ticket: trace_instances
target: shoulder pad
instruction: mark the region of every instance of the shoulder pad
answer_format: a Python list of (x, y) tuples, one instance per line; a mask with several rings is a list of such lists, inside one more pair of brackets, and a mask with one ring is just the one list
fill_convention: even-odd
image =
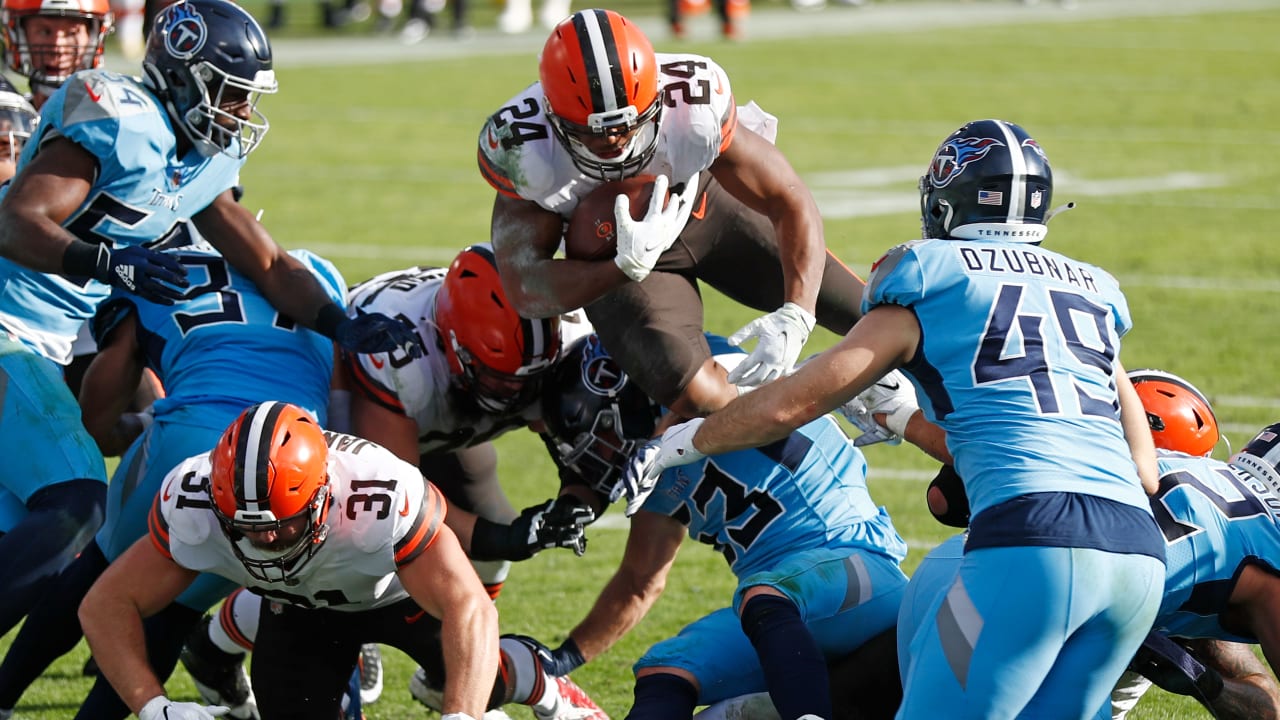
[(131, 78), (115, 73), (98, 70), (90, 70), (74, 74), (65, 84), (62, 118), (63, 128), (76, 124), (112, 118), (122, 118), (156, 111), (158, 107), (150, 94)]

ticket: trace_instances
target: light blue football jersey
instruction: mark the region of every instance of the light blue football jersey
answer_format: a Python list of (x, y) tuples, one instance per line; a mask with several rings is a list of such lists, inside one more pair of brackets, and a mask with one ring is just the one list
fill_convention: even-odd
[(1159, 455), (1160, 488), (1150, 501), (1156, 519), (1166, 539), (1166, 580), (1164, 598), (1154, 626), (1172, 636), (1195, 638), (1215, 638), (1235, 642), (1258, 643), (1257, 638), (1236, 635), (1223, 629), (1218, 615), (1225, 609), (1241, 568), (1253, 562), (1280, 571), (1280, 500), (1259, 479), (1218, 460), (1162, 451)]
[(921, 325), (921, 343), (915, 358), (902, 368), (915, 385), (925, 416), (944, 428), (974, 515), (1013, 498), (1034, 493), (1072, 493), (1095, 496), (1146, 510), (1147, 506), (1119, 419), (1119, 402), (1113, 374), (1121, 338), (1131, 327), (1130, 311), (1115, 279), (1103, 270), (1032, 244), (921, 239), (892, 248), (873, 268), (861, 305), (864, 313), (881, 304), (911, 308)]
[[(206, 244), (171, 251), (186, 268), (191, 286), (184, 299), (172, 307), (155, 304), (115, 288), (94, 322), (94, 335), (99, 339), (129, 311), (136, 310), (148, 366), (154, 370), (169, 394), (153, 404), (157, 420), (194, 407), (203, 416), (225, 412), (227, 424), (247, 406), (266, 399), (288, 401), (310, 411), (322, 425), (326, 423), (328, 384), (333, 365), (332, 341), (278, 313), (255, 285)], [(303, 249), (289, 252), (310, 270), (336, 304), (344, 305), (345, 286), (342, 276), (331, 263)]]
[[(43, 105), (40, 125), (18, 161), (19, 173), (51, 138), (67, 137), (98, 158), (98, 175), (84, 202), (63, 225), (82, 241), (122, 246), (143, 245), (161, 248), (189, 244), (187, 219), (205, 209), (218, 195), (235, 185), (243, 160), (221, 154), (207, 159), (191, 148), (180, 158), (177, 153), (177, 136), (166, 111), (138, 79), (103, 70), (85, 70), (73, 76)], [(69, 361), (71, 344), (79, 329), (109, 292), (108, 286), (83, 278), (71, 278), (35, 272), (0, 257), (0, 324), (42, 355), (63, 364)]]
[(866, 459), (829, 414), (809, 423), (775, 444), (718, 455), (665, 471), (642, 509), (674, 517), (687, 526), (691, 538), (712, 545), (726, 557), (735, 575), (740, 577), (769, 569), (796, 552), (813, 548), (864, 550), (887, 555), (899, 563), (905, 556), (907, 548), (884, 509), (876, 506), (866, 488)]

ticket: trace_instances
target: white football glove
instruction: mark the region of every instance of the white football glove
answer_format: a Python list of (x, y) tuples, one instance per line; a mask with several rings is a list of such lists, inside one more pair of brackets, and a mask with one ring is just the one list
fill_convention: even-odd
[(615, 500), (622, 496), (627, 498), (625, 514), (629, 518), (638, 511), (652, 492), (663, 471), (668, 468), (694, 462), (706, 456), (693, 446), (693, 437), (705, 419), (696, 418), (667, 429), (660, 439), (651, 441), (635, 451), (611, 499)]
[(188, 702), (174, 702), (162, 695), (155, 697), (148, 701), (138, 713), (139, 720), (209, 720), (226, 715), (229, 711), (228, 707), (219, 705), (209, 706)]
[(633, 219), (630, 210), (630, 198), (621, 194), (615, 199), (616, 247), (615, 264), (632, 280), (640, 282), (649, 274), (661, 254), (675, 242), (681, 229), (679, 218), (682, 199), (674, 195), (664, 210), (663, 205), (668, 193), (669, 179), (664, 175), (658, 175), (654, 181), (652, 194), (646, 215), (639, 221)]
[[(904, 375), (895, 370), (883, 376), (880, 380), (840, 407), (837, 411), (864, 432), (854, 440), (854, 445), (860, 447), (880, 442), (896, 445), (902, 441), (907, 423), (918, 407), (914, 388)], [(873, 415), (878, 413), (886, 414), (886, 419), (884, 427), (874, 420)]]
[(782, 376), (790, 372), (816, 323), (814, 316), (796, 304), (787, 302), (778, 310), (754, 320), (729, 337), (728, 342), (734, 346), (739, 346), (750, 338), (758, 339), (755, 348), (728, 374), (727, 381), (732, 384), (758, 386)]

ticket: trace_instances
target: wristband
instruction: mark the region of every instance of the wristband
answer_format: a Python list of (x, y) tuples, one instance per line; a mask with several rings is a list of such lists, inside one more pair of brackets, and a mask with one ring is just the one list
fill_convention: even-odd
[(905, 403), (890, 413), (886, 414), (885, 419), (885, 427), (900, 437), (905, 437), (906, 428), (910, 418), (918, 408), (909, 403)]
[(87, 277), (102, 280), (108, 273), (110, 262), (110, 249), (104, 244), (94, 244), (75, 239), (66, 249), (62, 258), (62, 264), (63, 270), (66, 275), (77, 277)]
[(461, 712), (453, 712), (451, 713), (443, 714), (440, 720), (477, 720), (468, 714)]
[(336, 337), (336, 332), (339, 325), (348, 320), (346, 313), (340, 306), (333, 302), (329, 303), (320, 308), (315, 319), (314, 327), (316, 331), (332, 339)]
[(533, 556), (528, 552), (518, 552), (510, 540), (510, 526), (493, 522), (483, 517), (477, 516), (472, 532), (469, 557), (474, 560), (484, 561), (503, 560), (517, 561)]
[(586, 660), (582, 654), (576, 642), (571, 637), (567, 639), (555, 650), (551, 653), (558, 659), (558, 669), (563, 669), (562, 675), (566, 675), (585, 664)]
[(1196, 684), (1206, 701), (1211, 702), (1215, 701), (1222, 693), (1224, 689), (1224, 682), (1220, 674), (1212, 668), (1206, 667), (1201, 677), (1196, 680)]

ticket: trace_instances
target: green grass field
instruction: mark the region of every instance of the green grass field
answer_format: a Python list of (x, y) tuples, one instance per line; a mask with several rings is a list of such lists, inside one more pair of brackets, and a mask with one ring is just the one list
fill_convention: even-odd
[[(708, 33), (681, 46), (665, 38), (655, 5), (621, 5), (651, 27), (658, 50), (708, 53), (728, 70), (739, 103), (753, 100), (780, 117), (779, 145), (811, 185), (825, 213), (827, 244), (852, 267), (863, 272), (886, 248), (919, 235), (914, 182), (942, 137), (969, 119), (999, 117), (1022, 123), (1046, 150), (1059, 180), (1054, 204), (1075, 199), (1079, 208), (1054, 220), (1048, 246), (1112, 271), (1127, 291), (1136, 329), (1125, 340), (1123, 359), (1128, 368), (1152, 366), (1182, 374), (1210, 395), (1233, 448), (1280, 415), (1280, 374), (1274, 369), (1280, 330), (1272, 306), (1280, 297), (1280, 248), (1272, 237), (1280, 218), (1280, 75), (1280, 2), (1166, 0), (1163, 14), (1132, 11), (1163, 7), (1147, 0), (1083, 0), (1075, 11), (1005, 2), (882, 3), (858, 10), (836, 7), (803, 18), (809, 31), (774, 31), (800, 19), (776, 1), (757, 8), (750, 42), (728, 45)], [(296, 28), (276, 47), (282, 93), (264, 103), (274, 128), (243, 174), (248, 207), (265, 209), (264, 222), (284, 246), (312, 248), (336, 260), (349, 282), (410, 264), (444, 264), (460, 246), (486, 240), (492, 193), (475, 169), (475, 138), (483, 118), (535, 77), (537, 41), (481, 35), (468, 46), (435, 37), (388, 60), (357, 62), (347, 56), (379, 45), (347, 32), (328, 62), (290, 62), (303, 46)], [(558, 642), (584, 613), (620, 556), (625, 530), (616, 509), (594, 528), (586, 557), (552, 551), (516, 567), (498, 604), (504, 629)], [(649, 645), (728, 601), (734, 581), (718, 554), (691, 543), (677, 564), (665, 596), (646, 620), (615, 649), (574, 676), (616, 719), (624, 716), (631, 697), (630, 665)], [(929, 518), (921, 500), (933, 464), (913, 448), (869, 448), (873, 496), (888, 508), (911, 547), (906, 570), (950, 531)], [(552, 493), (556, 477), (536, 436), (522, 431), (500, 438), (502, 478), (518, 508)], [(30, 689), (18, 709), (19, 718), (70, 718), (89, 684), (78, 673), (88, 651), (83, 644)], [(366, 710), (370, 720), (429, 717), (406, 691), (412, 663), (388, 649), (384, 698)], [(1153, 690), (1131, 718), (1208, 717), (1195, 704)], [(707, 328), (729, 334), (755, 314), (707, 292)], [(181, 670), (168, 685), (174, 697), (195, 696)], [(807, 348), (817, 351), (835, 339), (819, 330)], [(878, 29), (881, 18), (905, 13), (908, 21)], [(477, 25), (494, 11), (487, 4), (478, 8)], [(978, 13), (1004, 19), (962, 20)]]

